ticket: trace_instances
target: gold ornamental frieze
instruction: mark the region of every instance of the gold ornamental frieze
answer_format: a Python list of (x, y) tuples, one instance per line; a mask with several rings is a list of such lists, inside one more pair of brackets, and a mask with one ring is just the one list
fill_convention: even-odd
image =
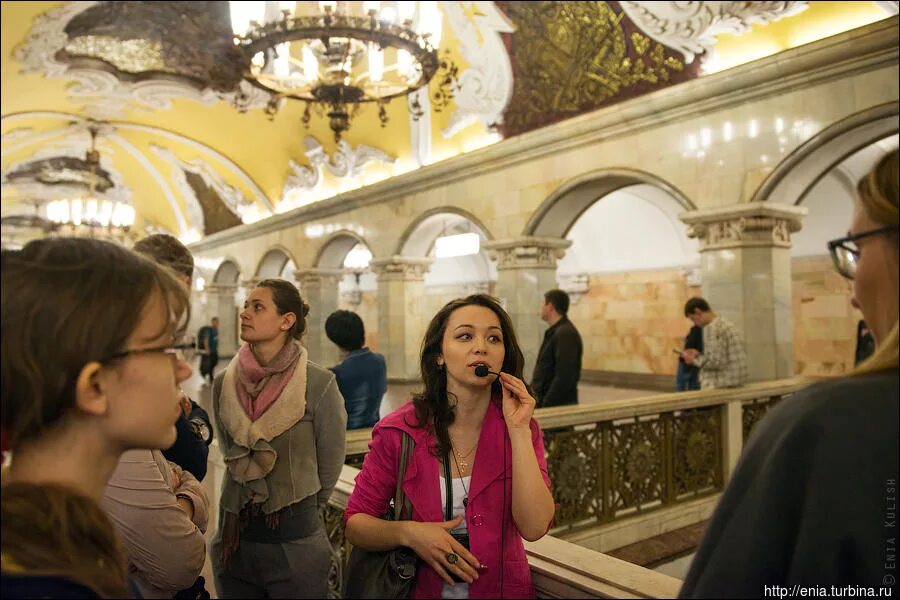
[(564, 2), (511, 2), (506, 6), (507, 14), (517, 27), (509, 43), (514, 75), (514, 90), (512, 99), (504, 117), (504, 135), (515, 135), (668, 85), (697, 76), (698, 64), (686, 66), (680, 55), (641, 33), (614, 2)]

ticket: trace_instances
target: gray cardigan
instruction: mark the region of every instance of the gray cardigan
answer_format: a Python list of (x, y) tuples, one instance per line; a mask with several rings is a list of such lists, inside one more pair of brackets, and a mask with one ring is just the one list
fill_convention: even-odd
[(238, 356), (233, 359), (227, 369), (216, 377), (213, 386), (213, 406), (219, 443), (228, 471), (223, 483), (220, 509), (237, 514), (249, 501), (260, 502), (263, 513), (273, 513), (316, 493), (320, 507), (326, 503), (339, 477), (345, 457), (346, 413), (333, 373), (307, 360), (307, 353), (303, 348), (292, 378), (274, 404), (256, 422), (251, 422), (237, 400), (235, 388)]

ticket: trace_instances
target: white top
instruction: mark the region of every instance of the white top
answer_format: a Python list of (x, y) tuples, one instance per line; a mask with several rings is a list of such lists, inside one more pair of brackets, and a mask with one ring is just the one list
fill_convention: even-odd
[[(452, 494), (453, 498), (452, 515), (454, 518), (460, 515), (465, 516), (465, 507), (462, 502), (467, 496), (467, 491), (470, 487), (471, 476), (460, 478), (456, 478), (452, 479)], [(469, 595), (468, 583), (461, 582), (451, 585), (444, 583), (442, 588), (441, 599), (467, 599)], [(440, 484), (442, 515), (446, 500), (446, 485), (444, 477), (439, 478)], [(460, 526), (452, 530), (452, 533), (462, 534), (467, 532), (467, 524), (464, 518)]]

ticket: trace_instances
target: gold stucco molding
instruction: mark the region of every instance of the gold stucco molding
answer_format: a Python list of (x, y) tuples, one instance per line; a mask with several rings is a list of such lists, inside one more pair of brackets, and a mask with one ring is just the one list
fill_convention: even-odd
[(680, 214), (679, 218), (688, 226), (687, 234), (689, 238), (697, 238), (700, 243), (700, 252), (725, 249), (749, 247), (766, 247), (791, 248), (790, 236), (801, 229), (801, 221), (808, 211), (805, 207), (790, 206), (764, 203), (757, 204), (743, 204), (699, 210)]

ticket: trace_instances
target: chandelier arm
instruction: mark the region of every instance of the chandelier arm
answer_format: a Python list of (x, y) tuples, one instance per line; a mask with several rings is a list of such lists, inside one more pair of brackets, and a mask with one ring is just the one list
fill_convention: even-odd
[[(274, 97), (265, 110), (271, 118), (276, 113), (282, 99), (293, 99), (307, 102), (301, 123), (309, 127), (311, 105), (315, 105), (317, 112), (326, 112), (337, 142), (350, 125), (351, 121), (363, 103), (376, 102), (382, 127), (388, 122), (386, 104), (394, 98), (406, 96), (428, 85), (439, 71), (443, 73), (436, 94), (436, 108), (446, 107), (453, 95), (457, 69), (449, 59), (441, 61), (427, 34), (421, 35), (412, 29), (410, 20), (400, 25), (377, 20), (373, 10), (366, 17), (336, 13), (327, 7), (322, 15), (291, 16), (284, 10), (282, 19), (262, 24), (252, 22), (247, 34), (235, 38), (236, 45), (245, 59), (244, 76), (250, 83)], [(378, 73), (394, 72), (391, 80), (372, 79), (369, 71), (352, 79), (353, 67), (365, 52), (372, 52), (377, 47), (381, 51), (390, 48), (406, 52), (411, 62), (398, 69), (400, 62)], [(275, 61), (277, 46), (293, 42), (307, 42), (302, 63), (288, 52), (287, 71)], [(317, 64), (325, 66), (325, 75), (313, 80), (313, 74), (300, 77), (291, 73), (291, 65), (305, 64), (307, 51), (313, 51)], [(424, 114), (422, 106), (413, 106), (412, 118), (417, 119)]]

